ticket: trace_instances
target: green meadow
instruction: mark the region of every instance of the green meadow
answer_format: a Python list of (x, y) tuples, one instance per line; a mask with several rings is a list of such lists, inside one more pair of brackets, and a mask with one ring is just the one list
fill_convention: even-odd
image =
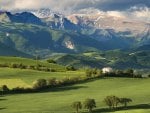
[[(34, 93), (18, 94), (9, 94), (0, 96), (0, 113), (75, 113), (75, 110), (71, 106), (72, 102), (79, 101), (83, 102), (86, 98), (91, 98), (95, 99), (97, 106), (94, 110), (94, 113), (150, 113), (150, 79), (148, 78), (113, 78), (107, 77), (109, 78), (101, 78), (88, 81), (78, 84), (68, 86), (58, 87), (52, 90), (48, 88), (46, 91)], [(62, 79), (66, 77), (72, 77), (85, 76), (85, 72), (81, 71), (63, 71), (65, 67), (55, 64), (50, 64), (43, 61), (38, 61), (40, 63), (49, 67), (54, 67), (60, 71), (56, 72), (47, 72), (28, 69), (0, 68), (0, 86), (7, 85), (10, 89), (16, 87), (31, 87), (33, 82), (38, 79), (46, 79), (54, 77), (58, 79)], [(110, 95), (114, 95), (120, 97), (132, 98), (133, 102), (129, 103), (127, 109), (123, 109), (115, 111), (110, 111), (103, 101), (105, 97)], [(22, 63), (26, 65), (36, 65), (37, 61), (31, 59), (25, 59), (13, 57), (0, 57), (0, 63)], [(80, 113), (87, 113), (87, 109), (82, 109)]]
[[(85, 83), (75, 85), (66, 87), (59, 88), (55, 91), (50, 91), (41, 93), (21, 94), (7, 95), (3, 97), (0, 97), (1, 101), (0, 102), (0, 109), (1, 107), (0, 113), (73, 113), (74, 109), (71, 108), (71, 103), (75, 101), (83, 101), (87, 98), (93, 98), (96, 100), (97, 106), (94, 113), (108, 113), (102, 110), (103, 109), (108, 107), (103, 103), (103, 100), (106, 96), (111, 95), (115, 95), (119, 97), (126, 97), (130, 98), (134, 101), (128, 105), (133, 107), (124, 111), (116, 111), (116, 113), (149, 113), (150, 111), (150, 83), (150, 79), (142, 79), (122, 78), (106, 78), (104, 79), (100, 79), (93, 81)], [(142, 104), (145, 104), (146, 108), (145, 107), (141, 107)], [(87, 113), (85, 109), (83, 109), (82, 112)]]
[(10, 88), (13, 88), (18, 86), (21, 87), (30, 87), (35, 80), (40, 79), (46, 79), (53, 78), (62, 79), (66, 77), (68, 78), (71, 77), (81, 76), (85, 76), (85, 73), (81, 71), (82, 72), (78, 71), (74, 71), (60, 72), (46, 72), (33, 70), (25, 69), (20, 69), (4, 68), (0, 68), (0, 86), (5, 84), (6, 85)]

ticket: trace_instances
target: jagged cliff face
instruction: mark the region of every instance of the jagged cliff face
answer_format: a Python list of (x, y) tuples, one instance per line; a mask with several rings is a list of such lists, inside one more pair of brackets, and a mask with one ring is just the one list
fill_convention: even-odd
[(150, 26), (150, 22), (149, 24), (148, 21), (144, 21), (132, 19), (121, 15), (117, 14), (117, 12), (113, 13), (109, 12), (104, 12), (97, 9), (90, 8), (92, 9), (83, 9), (71, 14), (66, 16), (52, 11), (49, 9), (41, 9), (43, 10), (34, 11), (34, 14), (42, 19), (42, 20), (47, 23), (45, 24), (51, 28), (63, 30), (68, 30), (80, 32), (83, 34), (87, 35), (87, 34), (93, 37), (97, 40), (102, 41), (107, 41), (113, 39), (114, 37), (125, 38), (130, 39), (128, 38), (134, 39), (137, 41), (139, 41), (143, 39), (144, 36), (144, 41), (150, 38), (145, 38), (145, 37), (149, 37)]

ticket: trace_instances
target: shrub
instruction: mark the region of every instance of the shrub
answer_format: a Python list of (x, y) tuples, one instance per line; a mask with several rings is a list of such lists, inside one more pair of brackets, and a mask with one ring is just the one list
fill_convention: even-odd
[(34, 70), (35, 68), (36, 67), (32, 65), (28, 65), (28, 67), (26, 68)]
[(57, 62), (52, 59), (48, 59), (47, 61), (48, 63), (52, 63), (57, 64), (55, 63)]
[(66, 85), (71, 84), (71, 82), (69, 78), (67, 77), (63, 78), (61, 81), (61, 85)]
[(75, 101), (77, 102), (73, 102), (71, 106), (72, 108), (76, 109), (76, 113), (79, 113), (79, 109), (82, 109), (82, 105), (80, 101)]
[(86, 99), (83, 104), (84, 104), (84, 108), (88, 109), (89, 113), (92, 113), (93, 108), (96, 107), (96, 103), (94, 99)]
[(6, 64), (0, 64), (0, 67), (9, 67), (9, 65), (5, 63)]
[(66, 66), (66, 70), (69, 71), (75, 71), (76, 70), (73, 66), (69, 65), (70, 66)]
[(51, 78), (47, 80), (47, 85), (50, 86), (56, 86), (57, 85), (57, 81), (56, 78)]
[(56, 70), (51, 68), (49, 68), (50, 72), (56, 72)]
[(2, 85), (1, 90), (4, 92), (8, 92), (9, 90), (10, 89), (6, 86), (8, 85)]
[(19, 65), (18, 63), (18, 68), (22, 69), (26, 69), (28, 67), (26, 66), (21, 63)]
[(18, 68), (18, 64), (12, 63), (8, 66), (11, 68)]
[(47, 84), (46, 80), (44, 79), (39, 79), (34, 82), (33, 83), (33, 89), (42, 89), (46, 88)]
[(24, 88), (22, 87), (16, 87), (11, 90), (15, 93), (20, 93), (24, 92)]
[(92, 70), (91, 69), (87, 69), (85, 73), (86, 73), (86, 77), (90, 78), (91, 76), (92, 78)]
[(105, 104), (108, 106), (109, 106), (110, 109), (114, 108), (112, 109), (116, 108), (120, 101), (120, 99), (118, 97), (114, 96), (108, 96), (104, 99)]

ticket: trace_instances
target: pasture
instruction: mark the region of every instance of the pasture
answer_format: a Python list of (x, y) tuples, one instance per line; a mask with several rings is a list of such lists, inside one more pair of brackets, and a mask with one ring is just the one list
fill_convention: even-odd
[[(149, 113), (150, 111), (150, 83), (150, 79), (146, 79), (120, 78), (106, 78), (104, 79), (100, 79), (93, 81), (85, 83), (69, 86), (58, 88), (54, 91), (50, 91), (41, 93), (21, 94), (11, 95), (7, 95), (3, 97), (0, 97), (1, 101), (0, 102), (0, 113), (74, 113), (75, 111), (70, 106), (72, 102), (77, 101), (82, 101), (82, 102), (87, 98), (93, 98), (96, 100), (97, 106), (94, 113), (109, 113), (102, 110), (103, 109), (109, 108), (104, 104), (103, 100), (106, 96), (111, 95), (115, 95), (119, 97), (126, 97), (130, 98), (134, 101), (128, 105), (132, 107), (131, 108), (126, 110), (116, 111), (116, 113)], [(83, 113), (87, 113), (87, 112), (84, 108), (82, 111)], [(144, 104), (146, 106), (140, 106)]]

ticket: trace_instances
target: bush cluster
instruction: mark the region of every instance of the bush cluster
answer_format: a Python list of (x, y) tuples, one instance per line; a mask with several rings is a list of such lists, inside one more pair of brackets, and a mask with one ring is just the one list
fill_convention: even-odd
[(107, 73), (103, 73), (103, 76), (108, 77), (122, 77), (135, 78), (142, 78), (142, 76), (143, 75), (134, 73), (134, 70), (132, 69), (129, 69), (125, 70), (114, 70), (113, 72)]
[(60, 80), (59, 80), (55, 78), (45, 79), (39, 79), (33, 82), (33, 89), (37, 90), (41, 89), (40, 90), (42, 89), (51, 88), (64, 86), (68, 85), (72, 85), (83, 81), (89, 80), (89, 78), (77, 77), (69, 77), (71, 78), (66, 77), (64, 78)]
[(60, 87), (64, 86), (71, 85), (86, 81), (87, 80), (93, 79), (98, 77), (90, 77), (92, 78), (84, 77), (69, 77), (71, 78), (66, 77), (64, 78), (60, 80), (55, 78), (45, 79), (39, 79), (33, 82), (33, 84), (31, 88), (26, 88), (18, 87), (11, 89), (9, 89), (6, 85), (2, 86), (1, 91), (3, 94), (12, 93), (23, 93), (36, 92), (43, 91), (43, 90), (52, 88), (56, 87)]
[(70, 65), (68, 66), (66, 66), (66, 70), (69, 71), (75, 71), (78, 70), (74, 68), (76, 67)]
[(90, 69), (86, 69), (85, 74), (86, 72), (86, 77), (90, 78), (91, 77), (103, 77), (102, 70), (95, 68), (94, 69), (88, 68)]
[(94, 107), (95, 109), (96, 105), (95, 99), (93, 99), (87, 98), (89, 99), (85, 99), (85, 102), (84, 100), (83, 105), (80, 101), (76, 101), (72, 103), (71, 107), (75, 109), (76, 111), (76, 113), (79, 113), (79, 109), (82, 109), (83, 106), (85, 109), (88, 109), (89, 113), (92, 113)]
[(133, 101), (129, 98), (120, 98), (116, 96), (112, 96), (114, 95), (110, 96), (107, 96), (104, 100), (105, 104), (108, 106), (109, 106), (110, 109), (116, 109), (118, 106), (118, 104), (123, 104), (125, 108), (126, 106), (127, 108), (127, 103), (131, 102)]
[[(113, 96), (108, 96), (104, 98), (104, 102), (108, 107), (109, 105), (109, 109), (112, 110), (116, 109), (118, 107), (118, 103), (119, 104), (123, 105), (123, 109), (125, 107), (126, 108), (128, 103), (132, 102), (132, 99), (128, 98), (120, 98), (116, 96), (112, 95)], [(81, 101), (76, 101), (71, 104), (71, 107), (75, 109), (76, 111), (76, 113), (79, 113), (79, 110), (83, 108), (82, 107), (86, 108), (87, 109), (89, 113), (92, 113), (93, 112), (93, 108), (97, 107), (96, 106), (96, 102), (95, 99), (85, 99), (85, 102), (84, 100), (83, 105)], [(120, 108), (122, 108), (121, 106)]]
[(5, 67), (14, 68), (25, 69), (29, 69), (41, 71), (50, 72), (56, 72), (56, 70), (51, 68), (49, 68), (45, 66), (39, 64), (37, 65), (25, 65), (21, 63), (17, 64), (18, 63), (5, 64), (7, 63), (3, 64), (0, 64), (0, 67)]

